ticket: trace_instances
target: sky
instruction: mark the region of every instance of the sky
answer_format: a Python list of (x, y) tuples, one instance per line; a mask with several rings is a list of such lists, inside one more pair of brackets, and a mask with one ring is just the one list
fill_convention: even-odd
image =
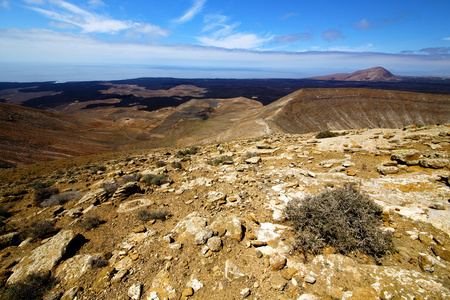
[(0, 81), (29, 81), (106, 80), (142, 77), (275, 78), (301, 78), (341, 72), (349, 72), (377, 66), (385, 67), (396, 75), (421, 76), (450, 76), (450, 0), (341, 0), (292, 1), (288, 0), (165, 0), (83, 0), (0, 0)]

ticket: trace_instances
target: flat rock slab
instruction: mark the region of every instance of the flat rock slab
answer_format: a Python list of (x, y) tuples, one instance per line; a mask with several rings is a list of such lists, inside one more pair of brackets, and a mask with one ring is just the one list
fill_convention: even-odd
[(73, 241), (77, 238), (83, 236), (75, 234), (72, 230), (64, 230), (66, 231), (61, 231), (50, 239), (47, 243), (34, 249), (31, 254), (23, 259), (12, 269), (13, 273), (8, 279), (8, 283), (11, 284), (16, 282), (24, 278), (28, 275), (32, 273), (49, 271), (55, 267), (60, 262), (64, 255), (69, 249)]

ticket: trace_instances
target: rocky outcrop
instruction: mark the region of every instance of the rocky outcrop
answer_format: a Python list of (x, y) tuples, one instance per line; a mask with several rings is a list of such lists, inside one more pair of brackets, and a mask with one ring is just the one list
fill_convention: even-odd
[(50, 271), (62, 260), (65, 254), (73, 251), (75, 247), (80, 246), (76, 243), (84, 238), (71, 230), (64, 230), (52, 237), (48, 242), (33, 250), (31, 254), (25, 257), (12, 269), (13, 273), (8, 279), (8, 283), (14, 283), (25, 278), (28, 274)]

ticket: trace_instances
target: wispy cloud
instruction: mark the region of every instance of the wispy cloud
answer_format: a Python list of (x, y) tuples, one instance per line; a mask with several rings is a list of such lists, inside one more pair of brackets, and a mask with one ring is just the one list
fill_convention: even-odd
[(450, 47), (428, 47), (430, 48), (425, 48), (418, 51), (421, 52), (422, 52), (430, 54), (446, 54), (450, 53)]
[(299, 32), (300, 33), (286, 35), (282, 36), (277, 36), (274, 38), (276, 43), (289, 43), (299, 41), (299, 40), (302, 41), (312, 40), (312, 35), (311, 33)]
[(204, 19), (205, 25), (201, 31), (206, 35), (197, 37), (196, 38), (202, 45), (230, 49), (252, 49), (257, 48), (273, 38), (272, 36), (262, 36), (252, 33), (238, 31), (237, 27), (241, 25), (240, 21), (229, 24), (230, 18), (223, 15), (207, 15)]
[(443, 38), (441, 39), (443, 40), (450, 41), (450, 37), (445, 37)]
[[(306, 70), (310, 68), (315, 70), (326, 69), (330, 74), (352, 65), (355, 70), (380, 65), (398, 74), (432, 75), (447, 74), (450, 69), (450, 54), (433, 55), (428, 53), (419, 55), (413, 54), (405, 55), (368, 52), (363, 53), (334, 51), (321, 51), (297, 53), (291, 52), (286, 52), (239, 50), (230, 50), (219, 48), (183, 45), (170, 45), (137, 43), (113, 42), (98, 39), (85, 35), (66, 33), (60, 33), (49, 30), (34, 30), (0, 29), (0, 64), (10, 63), (14, 64), (35, 62), (60, 66), (94, 65), (99, 66), (156, 66), (183, 68), (227, 68), (277, 70), (281, 72), (289, 72), (293, 70)], [(77, 80), (83, 80), (83, 73)], [(6, 75), (0, 74), (5, 81)], [(253, 76), (258, 75), (254, 71)]]
[(201, 12), (206, 2), (206, 0), (193, 0), (193, 5), (184, 15), (174, 21), (177, 23), (184, 23), (192, 20), (195, 16)]
[(281, 20), (285, 20), (292, 17), (296, 17), (299, 16), (299, 13), (291, 12), (289, 13), (288, 13), (280, 17)]
[(355, 24), (355, 27), (362, 30), (365, 30), (373, 28), (373, 24), (366, 19), (362, 19), (362, 20)]
[(361, 46), (354, 47), (346, 46), (340, 46), (330, 47), (326, 50), (330, 51), (347, 52), (363, 52), (374, 51), (374, 49), (373, 44), (369, 43), (368, 44)]
[(88, 3), (89, 6), (94, 7), (102, 7), (107, 5), (101, 0), (89, 0)]
[(322, 38), (327, 41), (330, 42), (332, 42), (339, 39), (343, 39), (345, 38), (340, 30), (334, 29), (330, 29), (325, 31), (322, 33)]
[[(169, 35), (170, 31), (155, 25), (124, 20), (120, 20), (114, 19), (88, 11), (68, 2), (61, 0), (50, 0), (51, 5), (44, 8), (36, 6), (28, 6), (28, 8), (39, 13), (52, 20), (49, 24), (49, 26), (60, 29), (72, 29), (75, 27), (80, 28), (82, 33), (96, 33), (117, 34), (124, 31), (127, 35), (133, 35), (137, 37), (141, 34), (151, 38), (163, 37)], [(38, 0), (23, 0), (29, 4), (43, 4)], [(104, 2), (98, 0), (91, 0), (89, 4), (100, 5)]]
[(0, 6), (5, 9), (10, 10), (10, 5), (9, 1), (5, 0), (4, 0), (0, 2)]

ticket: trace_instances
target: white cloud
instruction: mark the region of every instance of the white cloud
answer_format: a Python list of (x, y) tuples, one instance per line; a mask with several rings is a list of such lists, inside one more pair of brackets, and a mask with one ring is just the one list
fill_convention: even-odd
[(88, 3), (91, 7), (99, 7), (106, 6), (106, 4), (101, 0), (89, 0)]
[(292, 17), (296, 17), (299, 16), (299, 13), (291, 12), (292, 13), (288, 13), (280, 17), (281, 20), (284, 20)]
[(236, 28), (242, 24), (239, 22), (235, 22), (231, 24), (226, 24), (230, 20), (227, 16), (221, 15), (209, 15), (204, 18), (205, 25), (201, 33), (205, 33), (208, 35), (196, 37), (196, 38), (202, 45), (230, 49), (254, 49), (262, 46), (266, 42), (274, 38), (271, 36), (263, 37), (253, 33), (239, 32)]
[[(56, 28), (61, 28), (70, 29), (70, 25), (80, 28), (82, 33), (96, 33), (117, 34), (121, 32), (131, 31), (137, 33), (141, 33), (152, 38), (163, 37), (168, 35), (169, 31), (152, 24), (139, 23), (126, 20), (117, 20), (90, 12), (68, 2), (61, 0), (49, 0), (52, 5), (49, 9), (31, 6), (29, 8), (57, 22), (50, 22), (49, 25)], [(38, 4), (37, 0), (24, 0), (28, 3)], [(93, 3), (98, 5), (102, 1), (95, 0)], [(141, 35), (135, 34), (137, 39)], [(69, 24), (64, 27), (63, 23)]]
[(0, 2), (0, 6), (5, 9), (10, 10), (10, 3), (6, 0), (2, 0), (4, 1)]
[[(8, 64), (14, 66), (21, 64), (63, 66), (107, 66), (113, 68), (119, 66), (159, 66), (167, 68), (176, 68), (197, 69), (201, 68), (214, 69), (227, 68), (263, 70), (278, 70), (287, 74), (292, 71), (299, 72), (303, 70), (326, 70), (330, 73), (336, 73), (350, 66), (355, 69), (361, 69), (380, 65), (390, 70), (396, 74), (409, 74), (413, 75), (430, 74), (450, 75), (450, 55), (441, 54), (403, 55), (375, 53), (339, 52), (322, 51), (297, 53), (291, 52), (267, 52), (244, 50), (230, 50), (219, 48), (183, 45), (171, 45), (135, 43), (111, 42), (93, 38), (89, 36), (66, 33), (60, 33), (49, 30), (38, 30), (0, 29), (0, 65)], [(243, 35), (232, 37), (228, 42), (244, 43), (252, 47), (259, 37), (250, 37)], [(7, 81), (7, 74), (2, 74), (2, 78)], [(83, 80), (80, 74), (79, 80)]]
[(199, 37), (197, 38), (199, 42), (204, 45), (229, 49), (251, 49), (259, 47), (264, 43), (272, 39), (272, 37), (268, 38), (262, 38), (254, 34), (246, 33), (236, 33), (233, 34), (216, 38), (206, 37)]
[(179, 18), (175, 20), (175, 22), (180, 23), (184, 23), (192, 20), (196, 15), (202, 11), (203, 7), (206, 2), (206, 0), (193, 0), (193, 5), (184, 15)]
[(28, 4), (38, 5), (46, 3), (45, 2), (45, 0), (21, 0), (24, 2)]
[(365, 19), (363, 19), (357, 23), (356, 26), (358, 29), (365, 30), (369, 29), (373, 27), (372, 23)]
[(334, 29), (331, 29), (327, 30), (322, 33), (322, 38), (327, 41), (330, 42), (334, 41), (338, 39), (343, 39), (345, 38), (340, 30)]
[(374, 49), (373, 44), (369, 43), (363, 46), (354, 47), (346, 46), (337, 46), (328, 48), (327, 51), (331, 51), (350, 52), (364, 52), (373, 51)]
[(444, 38), (441, 39), (444, 40), (450, 41), (450, 37), (446, 37)]

